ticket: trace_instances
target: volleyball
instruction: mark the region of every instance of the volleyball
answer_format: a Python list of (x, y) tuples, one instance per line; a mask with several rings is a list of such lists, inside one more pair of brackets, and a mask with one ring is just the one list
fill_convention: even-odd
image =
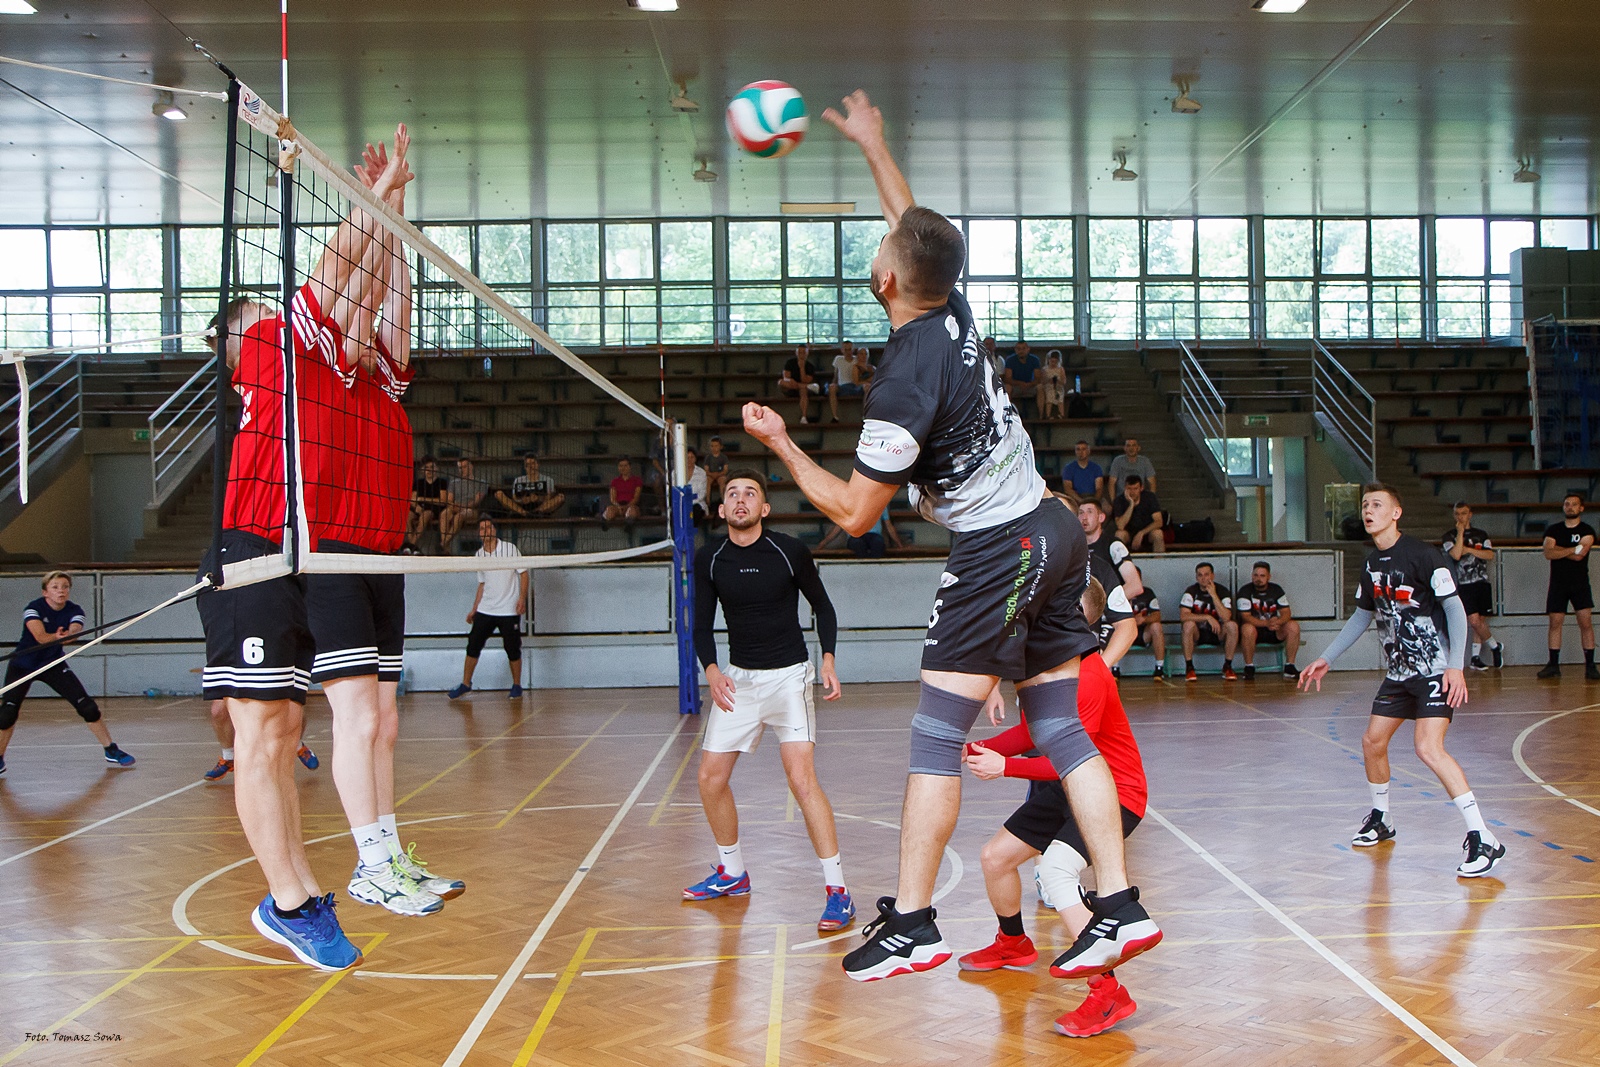
[(761, 80), (745, 85), (735, 96), (726, 109), (726, 125), (732, 140), (748, 153), (765, 158), (776, 158), (786, 155), (799, 145), (809, 125), (805, 104), (798, 90), (784, 82), (772, 80)]

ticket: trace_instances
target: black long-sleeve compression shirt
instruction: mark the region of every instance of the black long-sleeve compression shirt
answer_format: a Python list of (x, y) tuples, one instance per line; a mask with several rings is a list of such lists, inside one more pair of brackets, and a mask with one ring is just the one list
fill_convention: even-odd
[(798, 596), (803, 593), (814, 611), (821, 650), (829, 655), (835, 651), (838, 619), (808, 548), (798, 540), (782, 533), (764, 532), (755, 542), (743, 548), (726, 539), (708, 543), (696, 558), (694, 649), (703, 667), (718, 662), (714, 630), (716, 605), (720, 600), (729, 634), (729, 663), (751, 670), (784, 668), (807, 660), (808, 654), (798, 618)]

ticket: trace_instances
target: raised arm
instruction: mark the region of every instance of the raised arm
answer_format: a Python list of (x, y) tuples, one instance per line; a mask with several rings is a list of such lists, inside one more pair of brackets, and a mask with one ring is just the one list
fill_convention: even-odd
[(746, 432), (772, 450), (790, 471), (802, 493), (825, 516), (852, 536), (860, 536), (870, 530), (899, 489), (899, 485), (876, 481), (855, 470), (848, 483), (825, 470), (804, 454), (788, 435), (782, 416), (766, 406), (751, 402), (744, 406), (743, 417)]
[[(353, 207), (350, 213), (340, 224), (308, 281), (313, 295), (326, 314), (343, 295), (368, 254), (378, 227), (376, 218), (358, 207)], [(410, 139), (402, 123), (397, 129), (395, 155), (385, 160), (382, 171), (376, 175), (365, 174), (365, 168), (358, 168), (357, 173), (380, 200), (386, 199), (397, 188), (410, 180), (410, 172), (404, 160)]]
[(877, 187), (882, 212), (891, 229), (897, 226), (902, 214), (915, 204), (909, 185), (892, 157), (883, 135), (883, 120), (880, 110), (872, 104), (863, 90), (857, 90), (842, 100), (843, 113), (832, 107), (826, 108), (821, 117), (836, 127), (845, 138), (857, 144), (867, 162)]

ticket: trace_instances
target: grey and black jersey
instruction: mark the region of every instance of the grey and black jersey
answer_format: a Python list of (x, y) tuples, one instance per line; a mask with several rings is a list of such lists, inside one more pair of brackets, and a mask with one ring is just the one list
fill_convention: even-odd
[(1376, 549), (1365, 559), (1355, 601), (1358, 607), (1374, 613), (1387, 677), (1399, 681), (1417, 677), (1435, 677), (1449, 667), (1444, 601), (1457, 595), (1456, 581), (1447, 560), (1439, 549), (1404, 533), (1388, 549)]
[(856, 452), (855, 469), (879, 483), (908, 484), (911, 502), (924, 518), (957, 532), (989, 529), (1025, 516), (1037, 507), (1046, 487), (1036, 467), (1032, 443), (992, 364), (983, 357), (979, 334), (963, 295), (953, 290), (947, 303), (894, 330), (864, 403), (863, 427)]
[[(1464, 550), (1459, 560), (1453, 560), (1459, 586), (1490, 582), (1488, 562)], [(1467, 527), (1461, 537), (1466, 548), (1492, 549), (1492, 544), (1488, 535), (1484, 530), (1474, 527)], [(1443, 551), (1448, 556), (1454, 550), (1457, 531), (1453, 526), (1441, 538)]]

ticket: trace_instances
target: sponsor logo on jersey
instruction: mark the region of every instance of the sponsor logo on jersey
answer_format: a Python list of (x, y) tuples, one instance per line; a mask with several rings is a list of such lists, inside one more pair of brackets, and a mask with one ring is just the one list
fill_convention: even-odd
[(941, 576), (940, 583), (940, 590), (948, 588), (958, 582), (960, 578), (948, 571), (944, 571)]

